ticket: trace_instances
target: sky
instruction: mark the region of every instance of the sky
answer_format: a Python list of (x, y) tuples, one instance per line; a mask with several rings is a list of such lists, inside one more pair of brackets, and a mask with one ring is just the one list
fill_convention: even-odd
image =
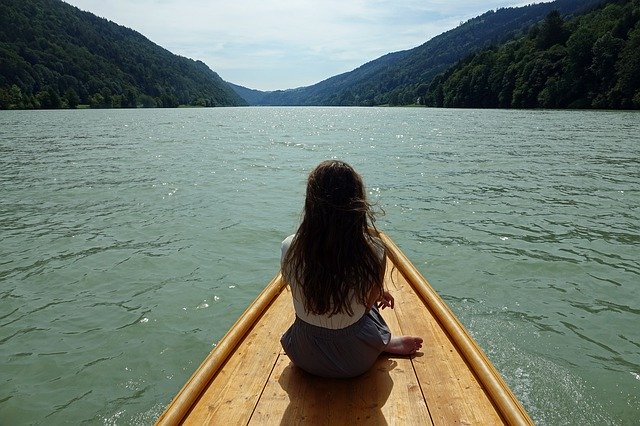
[(141, 33), (153, 42), (178, 55), (202, 61), (227, 81), (254, 89), (265, 90), (285, 89), (311, 85), (335, 75), (350, 71), (387, 53), (413, 48), (467, 20), (493, 9), (544, 2), (539, 0), (293, 0), (66, 0), (65, 2)]

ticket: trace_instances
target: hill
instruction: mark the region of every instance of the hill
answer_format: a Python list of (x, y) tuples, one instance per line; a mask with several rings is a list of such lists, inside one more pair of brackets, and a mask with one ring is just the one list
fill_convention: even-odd
[(577, 108), (640, 109), (640, 0), (607, 2), (591, 13), (566, 21), (557, 13), (551, 12), (543, 22), (531, 28), (528, 34), (506, 44), (474, 54), (433, 80), (426, 93), (420, 93), (422, 103), (428, 106), (510, 108)]
[(314, 85), (300, 88), (267, 92), (262, 92), (262, 96), (254, 97), (255, 105), (371, 105), (376, 104), (368, 101), (354, 102), (357, 95), (353, 95), (354, 88), (358, 83), (376, 81), (378, 76), (388, 74), (397, 62), (409, 54), (409, 50), (391, 53), (365, 64), (352, 71), (335, 76)]
[(505, 8), (487, 12), (462, 24), (456, 28), (442, 34), (413, 49), (388, 54), (349, 72), (330, 78), (311, 86), (281, 91), (253, 93), (249, 103), (257, 105), (361, 105), (406, 104), (415, 102), (414, 95), (415, 86), (422, 84), (429, 84), (434, 77), (470, 54), (481, 49), (504, 41), (515, 36), (525, 33), (530, 26), (542, 20), (551, 10), (559, 10), (563, 16), (582, 13), (599, 4), (603, 0), (557, 0), (550, 3), (543, 3), (514, 8)]
[(259, 105), (260, 101), (266, 94), (271, 92), (267, 92), (254, 89), (250, 89), (245, 87), (228, 82), (227, 84), (244, 100), (251, 105)]
[(120, 107), (153, 106), (174, 107), (180, 105), (219, 106), (234, 106), (247, 104), (220, 77), (203, 63), (175, 55), (152, 42), (137, 32), (57, 0), (3, 0), (0, 5), (0, 109), (15, 108), (19, 109), (75, 107), (79, 104), (88, 104), (93, 107)]

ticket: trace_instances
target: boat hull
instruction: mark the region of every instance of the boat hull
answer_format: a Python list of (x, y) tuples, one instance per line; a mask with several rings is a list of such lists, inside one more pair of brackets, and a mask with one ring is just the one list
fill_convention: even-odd
[(294, 318), (290, 292), (280, 276), (275, 277), (203, 362), (157, 421), (157, 425), (194, 424), (386, 424), (392, 423), (429, 425), (474, 424), (533, 425), (532, 421), (496, 369), (449, 308), (397, 246), (386, 235), (381, 234), (389, 250), (389, 259), (393, 266), (388, 268), (384, 283), (395, 298), (395, 309), (384, 309), (382, 313), (393, 334), (421, 335), (425, 342), (421, 351), (412, 357), (405, 357), (383, 354), (368, 372), (354, 379), (329, 379), (312, 376), (293, 366), (281, 347), (279, 340)]

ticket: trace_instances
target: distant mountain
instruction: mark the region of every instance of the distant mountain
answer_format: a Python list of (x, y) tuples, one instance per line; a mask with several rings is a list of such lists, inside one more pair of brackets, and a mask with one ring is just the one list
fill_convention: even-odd
[(179, 105), (210, 106), (236, 106), (247, 104), (229, 85), (203, 63), (175, 55), (150, 41), (139, 33), (101, 18), (58, 0), (1, 0), (0, 5), (0, 109), (15, 108), (19, 109), (75, 107), (79, 104), (88, 104), (93, 107), (120, 107), (153, 106), (174, 107)]
[(313, 102), (309, 99), (323, 97), (325, 93), (335, 88), (349, 87), (354, 81), (361, 80), (365, 80), (378, 74), (388, 68), (394, 63), (409, 53), (409, 51), (402, 51), (388, 54), (378, 59), (365, 64), (352, 71), (335, 76), (314, 85), (310, 86), (292, 89), (271, 91), (260, 91), (229, 83), (233, 89), (251, 105), (336, 105), (327, 103)]
[[(505, 8), (487, 12), (410, 50), (387, 54), (352, 71), (325, 80), (311, 86), (281, 91), (251, 93), (251, 98), (245, 98), (250, 104), (259, 105), (360, 105), (407, 104), (416, 102), (413, 96), (415, 86), (422, 84), (428, 85), (434, 77), (470, 54), (488, 46), (497, 44), (517, 35), (525, 33), (530, 26), (542, 20), (551, 10), (558, 10), (563, 16), (582, 13), (598, 5), (603, 0), (557, 0), (553, 2), (536, 4), (515, 8)], [(410, 97), (403, 100), (405, 94)]]
[(238, 85), (228, 82), (228, 85), (244, 100), (251, 105), (259, 105), (261, 100), (266, 94), (272, 92), (258, 91), (260, 90), (251, 89)]
[(352, 71), (335, 76), (311, 86), (293, 89), (264, 92), (262, 97), (254, 95), (256, 103), (248, 102), (253, 105), (368, 105), (368, 103), (361, 103), (348, 102), (343, 99), (344, 94), (350, 94), (354, 90), (358, 83), (374, 81), (381, 75), (388, 75), (396, 63), (408, 55), (410, 51), (402, 51), (388, 54), (363, 65)]
[(414, 94), (420, 96), (421, 103), (431, 106), (478, 108), (588, 108), (611, 109), (640, 109), (640, 0), (610, 0), (590, 13), (566, 21), (556, 12), (549, 13), (544, 21), (532, 27), (528, 34), (499, 46), (478, 52), (467, 58), (434, 79), (424, 93)]

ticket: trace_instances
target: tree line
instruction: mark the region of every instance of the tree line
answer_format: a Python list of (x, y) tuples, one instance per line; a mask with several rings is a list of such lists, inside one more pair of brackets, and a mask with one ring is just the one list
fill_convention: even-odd
[(399, 105), (414, 104), (417, 98), (416, 89), (421, 85), (428, 85), (435, 76), (445, 71), (470, 54), (525, 34), (531, 26), (543, 20), (547, 14), (553, 10), (558, 10), (562, 16), (583, 14), (601, 4), (603, 0), (557, 0), (552, 2), (539, 3), (526, 6), (502, 8), (489, 11), (467, 21), (454, 28), (427, 41), (423, 44), (412, 49), (388, 54), (365, 64), (349, 72), (332, 77), (311, 86), (294, 89), (269, 92), (249, 91), (245, 89), (240, 92), (251, 104), (264, 105), (323, 105), (352, 106)]
[(247, 104), (220, 77), (203, 63), (175, 55), (150, 41), (137, 32), (76, 8), (59, 0), (3, 0), (0, 4), (0, 109), (73, 108), (84, 105), (96, 108), (175, 107), (179, 105), (210, 106), (232, 106)]
[(427, 83), (415, 85), (403, 93), (397, 93), (390, 103), (399, 105), (413, 103), (438, 107), (497, 108), (571, 108), (640, 109), (640, 0), (608, 2), (593, 12), (566, 21), (557, 11), (553, 11), (540, 23), (531, 27), (527, 34), (514, 40), (473, 54)]

